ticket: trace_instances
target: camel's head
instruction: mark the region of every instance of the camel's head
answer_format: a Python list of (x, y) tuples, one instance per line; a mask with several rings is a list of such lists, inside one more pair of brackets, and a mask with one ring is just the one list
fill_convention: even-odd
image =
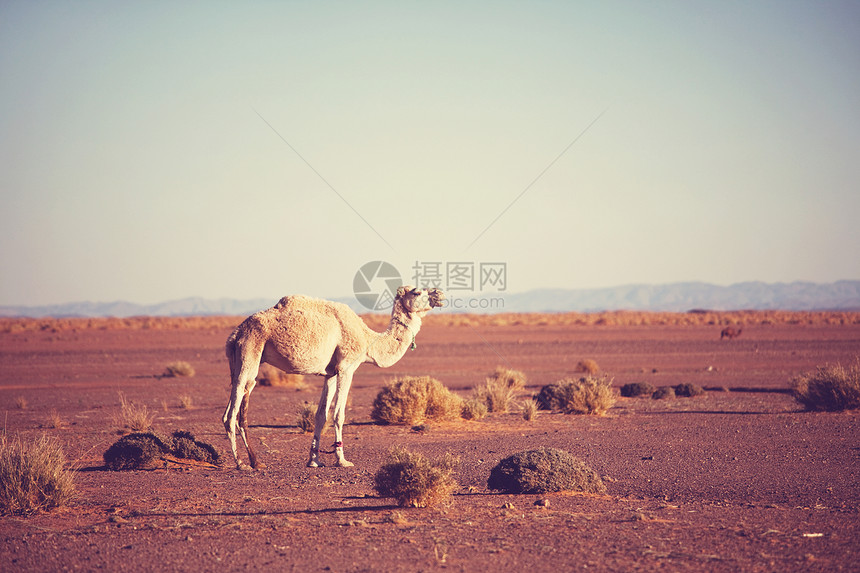
[(422, 316), (435, 307), (441, 307), (445, 298), (444, 293), (439, 289), (435, 288), (423, 289), (414, 287), (410, 285), (405, 285), (398, 288), (395, 304), (399, 304), (407, 312), (412, 313), (416, 313)]

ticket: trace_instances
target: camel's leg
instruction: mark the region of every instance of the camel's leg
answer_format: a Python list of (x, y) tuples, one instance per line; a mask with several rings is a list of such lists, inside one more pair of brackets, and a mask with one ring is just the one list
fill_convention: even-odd
[(336, 377), (332, 376), (326, 378), (324, 383), (315, 417), (315, 422), (314, 435), (310, 452), (310, 456), (307, 467), (321, 467), (325, 465), (320, 461), (319, 454), (321, 443), (321, 437), (323, 429), (327, 420), (329, 410), (333, 399), (335, 395), (335, 389)]
[(249, 457), (250, 464), (252, 468), (257, 469), (265, 468), (265, 464), (259, 463), (255, 454), (251, 446), (248, 430), (248, 418), (247, 413), (250, 395), (256, 383), (256, 379), (252, 379), (246, 390), (239, 410), (238, 419), (238, 428)]
[(337, 458), (336, 465), (342, 467), (349, 467), (355, 465), (345, 459), (343, 451), (343, 442), (342, 429), (345, 418), (345, 412), (348, 395), (351, 385), (354, 369), (349, 369), (338, 374), (334, 413), (335, 445), (335, 451)]
[[(228, 353), (232, 380), (231, 397), (222, 419), (226, 431), (237, 468), (243, 469), (243, 465), (239, 460), (236, 441), (236, 434), (239, 425), (238, 421), (239, 415), (246, 397), (253, 388), (259, 367), (259, 361), (263, 350), (256, 351), (243, 349), (237, 344), (232, 353)], [(242, 436), (253, 465), (254, 461), (253, 454), (248, 446), (246, 434), (243, 427)], [(243, 415), (243, 421), (247, 421)]]

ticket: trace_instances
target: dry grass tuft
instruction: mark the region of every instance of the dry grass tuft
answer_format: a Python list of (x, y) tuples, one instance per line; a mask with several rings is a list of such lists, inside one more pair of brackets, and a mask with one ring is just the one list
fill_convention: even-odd
[(195, 374), (195, 370), (188, 362), (182, 361), (177, 361), (167, 364), (163, 377), (193, 377)]
[(267, 363), (263, 363), (260, 367), (256, 380), (262, 386), (281, 387), (292, 388), (298, 391), (309, 389), (309, 385), (305, 380), (304, 375), (298, 374), (289, 374)]
[(522, 372), (499, 366), (490, 376), (486, 378), (484, 384), (474, 389), (474, 397), (486, 403), (489, 412), (504, 413), (508, 412), (511, 408), (518, 392), (522, 391), (526, 384), (526, 377)]
[(120, 406), (120, 410), (119, 414), (114, 416), (114, 423), (119, 426), (120, 432), (144, 432), (151, 429), (155, 414), (150, 413), (146, 405), (138, 405), (126, 399), (125, 395), (119, 391)]
[(460, 459), (448, 453), (438, 459), (432, 460), (418, 453), (410, 452), (400, 446), (390, 450), (388, 462), (378, 470), (374, 478), (374, 488), (381, 497), (394, 498), (401, 507), (427, 507), (436, 505), (448, 499), (457, 486), (452, 474)]
[(553, 384), (543, 387), (537, 398), (540, 407), (544, 409), (561, 411), (568, 414), (589, 414), (602, 416), (616, 403), (616, 397), (611, 387), (612, 379), (605, 376), (600, 378), (590, 377), (585, 377), (578, 380), (567, 378)]
[(191, 396), (187, 394), (182, 395), (178, 396), (179, 405), (181, 409), (189, 409), (187, 410), (193, 409), (193, 400)]
[(538, 414), (539, 406), (538, 402), (533, 399), (525, 401), (522, 405), (522, 413), (523, 419), (527, 421), (531, 421), (535, 420)]
[(61, 506), (70, 500), (74, 493), (74, 473), (65, 468), (66, 462), (64, 453), (57, 441), (43, 435), (32, 442), (24, 442), (20, 437), (10, 438), (4, 433), (0, 438), (0, 515), (19, 514), (27, 515)]
[(838, 411), (854, 409), (860, 409), (860, 358), (856, 358), (853, 364), (845, 367), (838, 363), (832, 366), (819, 367), (815, 372), (805, 373), (797, 377), (791, 381), (793, 397), (809, 411)]
[(64, 419), (63, 421), (56, 409), (51, 409), (48, 416), (47, 427), (57, 429), (61, 429), (66, 425)]
[(378, 423), (413, 426), (422, 424), (428, 421), (438, 421), (460, 419), (463, 411), (463, 400), (443, 385), (440, 381), (428, 376), (408, 376), (388, 382), (374, 400), (371, 418)]
[(588, 375), (595, 375), (600, 372), (600, 368), (598, 364), (595, 360), (591, 359), (584, 359), (577, 363), (576, 371), (584, 373)]
[(15, 404), (18, 409), (23, 410), (27, 409), (28, 405), (28, 402), (25, 397), (21, 396), (18, 396), (15, 401)]
[(486, 417), (489, 411), (486, 402), (475, 397), (467, 399), (463, 402), (461, 414), (463, 419), (475, 421), (480, 420)]
[(313, 433), (315, 428), (315, 417), (317, 410), (317, 406), (309, 402), (306, 401), (297, 408), (296, 425), (305, 433)]
[(487, 484), (489, 489), (517, 494), (526, 493), (542, 493), (560, 491), (575, 491), (601, 494), (606, 492), (606, 487), (598, 474), (584, 463), (565, 451), (552, 448), (539, 448), (539, 449), (520, 452), (503, 459), (492, 469)]

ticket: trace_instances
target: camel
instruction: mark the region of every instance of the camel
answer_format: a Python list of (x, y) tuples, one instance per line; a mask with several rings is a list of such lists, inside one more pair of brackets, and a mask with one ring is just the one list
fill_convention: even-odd
[(736, 329), (732, 326), (728, 326), (721, 331), (721, 340), (728, 337), (729, 341), (738, 336), (742, 333), (742, 328), (738, 328)]
[[(355, 371), (362, 363), (369, 362), (383, 368), (390, 367), (402, 358), (408, 349), (415, 348), (415, 339), (421, 327), (422, 319), (432, 308), (442, 306), (445, 296), (441, 289), (423, 289), (401, 285), (395, 296), (389, 326), (385, 332), (379, 333), (370, 329), (354, 311), (344, 304), (299, 295), (285, 296), (272, 308), (255, 313), (243, 321), (230, 335), (225, 346), (231, 374), (231, 397), (222, 418), (237, 468), (244, 469), (237, 452), (236, 435), (237, 425), (252, 468), (262, 467), (251, 447), (248, 432), (248, 403), (262, 361), (290, 373), (324, 376), (324, 382), (315, 419), (315, 428), (307, 467), (323, 466), (319, 456), (320, 452), (337, 454), (336, 466), (347, 467), (355, 465), (344, 458), (342, 436), (347, 398)], [(321, 434), (333, 401), (335, 403), (333, 424), (335, 432), (334, 450), (328, 452), (320, 449)]]

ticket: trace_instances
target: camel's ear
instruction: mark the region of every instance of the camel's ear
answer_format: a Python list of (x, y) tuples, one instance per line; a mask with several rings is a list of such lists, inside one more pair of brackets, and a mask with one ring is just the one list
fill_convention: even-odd
[(403, 286), (402, 286), (398, 288), (396, 295), (397, 298), (402, 298), (411, 287)]

